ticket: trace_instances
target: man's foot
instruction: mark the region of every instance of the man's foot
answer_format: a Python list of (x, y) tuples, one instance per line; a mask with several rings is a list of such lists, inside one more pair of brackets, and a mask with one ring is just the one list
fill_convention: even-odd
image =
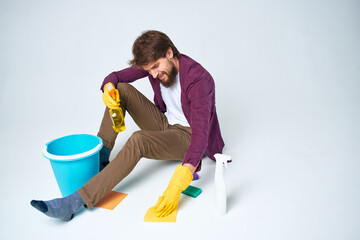
[(64, 198), (59, 198), (48, 201), (42, 201), (32, 200), (31, 203), (32, 206), (46, 215), (50, 217), (57, 218), (61, 219), (65, 221), (70, 221), (73, 217), (76, 211), (80, 209), (81, 207), (85, 205), (85, 202), (77, 192), (74, 193)]

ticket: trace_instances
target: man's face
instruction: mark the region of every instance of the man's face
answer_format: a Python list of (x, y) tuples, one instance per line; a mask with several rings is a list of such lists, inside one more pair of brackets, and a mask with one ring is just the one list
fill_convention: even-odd
[(167, 58), (163, 57), (144, 66), (143, 67), (144, 70), (148, 72), (154, 78), (158, 80), (162, 85), (166, 87), (170, 87), (175, 84), (176, 80), (176, 76), (178, 72), (176, 68), (174, 63)]

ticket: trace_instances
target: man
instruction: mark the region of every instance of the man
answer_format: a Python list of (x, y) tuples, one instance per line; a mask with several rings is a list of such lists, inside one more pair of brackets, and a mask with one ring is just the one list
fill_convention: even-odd
[[(100, 200), (122, 180), (129, 174), (142, 157), (163, 160), (177, 160), (183, 162), (176, 169), (167, 188), (154, 207), (156, 217), (166, 217), (176, 209), (181, 192), (188, 187), (193, 178), (193, 173), (200, 171), (203, 154), (214, 160), (214, 153), (221, 153), (224, 145), (220, 130), (215, 107), (215, 89), (214, 82), (210, 74), (199, 64), (187, 56), (180, 54), (168, 36), (158, 31), (147, 31), (137, 38), (133, 45), (132, 51), (134, 58), (130, 62), (131, 67), (112, 73), (106, 77), (101, 87), (104, 101), (107, 106), (98, 135), (104, 141), (104, 147), (100, 153), (101, 171), (76, 192), (66, 197), (47, 201), (34, 201), (30, 204), (48, 216), (67, 220), (71, 220), (76, 211), (83, 206), (90, 208)], [(109, 156), (118, 134), (113, 130), (108, 108), (118, 107), (119, 103), (124, 115), (127, 111), (141, 130), (133, 133), (116, 157), (109, 164)], [(129, 83), (148, 76), (154, 92), (154, 104), (132, 86)], [(113, 100), (104, 87), (111, 82), (117, 87), (118, 100)]]

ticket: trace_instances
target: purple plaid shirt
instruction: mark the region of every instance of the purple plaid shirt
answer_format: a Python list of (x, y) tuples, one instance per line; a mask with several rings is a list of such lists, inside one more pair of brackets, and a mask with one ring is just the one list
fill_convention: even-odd
[[(190, 143), (182, 164), (189, 163), (194, 166), (199, 165), (196, 171), (200, 171), (201, 167), (201, 163), (204, 153), (214, 161), (214, 153), (221, 153), (224, 146), (224, 142), (221, 135), (219, 124), (216, 112), (215, 101), (215, 86), (212, 76), (197, 62), (185, 55), (181, 54), (179, 58), (179, 66), (181, 90), (181, 99), (182, 109), (186, 118), (190, 125), (192, 131)], [(116, 86), (118, 82), (124, 82), (129, 83), (137, 80), (141, 78), (148, 77), (152, 86), (154, 93), (154, 102), (161, 112), (166, 112), (166, 107), (162, 99), (159, 81), (155, 79), (146, 71), (134, 67), (130, 67), (119, 71), (113, 72), (104, 79), (101, 90), (106, 83), (111, 82)]]

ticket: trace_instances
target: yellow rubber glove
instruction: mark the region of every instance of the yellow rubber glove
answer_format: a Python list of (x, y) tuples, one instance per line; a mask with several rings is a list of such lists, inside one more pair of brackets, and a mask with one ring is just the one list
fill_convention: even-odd
[(119, 93), (118, 91), (111, 82), (108, 82), (104, 87), (103, 100), (106, 106), (111, 109), (117, 109), (119, 108), (120, 100)]
[(110, 118), (111, 118), (114, 131), (117, 133), (121, 132), (125, 130), (125, 125), (123, 112), (120, 106), (120, 101), (119, 92), (114, 86), (111, 82), (108, 82), (104, 87), (103, 100), (105, 104), (109, 109), (110, 107)]
[(182, 191), (186, 189), (190, 184), (193, 178), (191, 171), (187, 168), (183, 166), (179, 165), (176, 169), (173, 175), (167, 188), (154, 207), (155, 212), (157, 215), (157, 217), (165, 217), (172, 213), (175, 210), (177, 210), (178, 204), (179, 199)]
[(161, 202), (163, 199), (163, 197), (159, 197), (158, 199), (158, 203), (154, 206), (150, 208), (149, 208), (144, 217), (144, 221), (147, 222), (176, 222), (177, 213), (177, 209), (175, 209), (172, 213), (165, 217), (157, 217), (157, 213), (155, 211), (155, 207), (157, 207), (159, 202)]

